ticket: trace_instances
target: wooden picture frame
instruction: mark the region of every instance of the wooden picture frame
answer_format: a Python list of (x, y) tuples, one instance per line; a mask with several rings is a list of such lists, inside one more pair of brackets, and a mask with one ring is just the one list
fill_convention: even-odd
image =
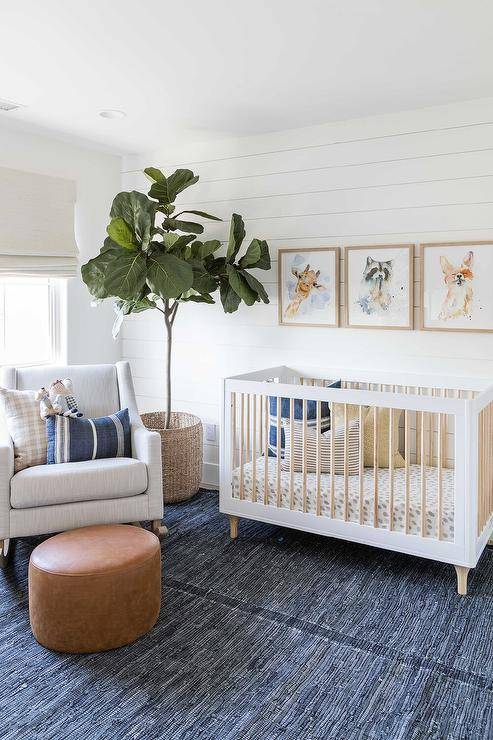
[[(414, 244), (386, 244), (380, 245), (346, 246), (344, 252), (345, 305), (344, 309), (346, 328), (371, 329), (412, 330), (414, 326), (413, 318), (414, 304)], [(398, 302), (394, 312), (396, 317), (394, 323), (389, 322), (385, 323), (385, 318), (392, 314), (385, 314), (395, 296), (391, 294), (387, 296), (387, 307), (383, 308), (381, 300), (385, 302), (385, 294), (380, 287), (378, 301), (363, 283), (363, 278), (367, 269), (370, 265), (370, 261), (379, 264), (391, 260), (399, 259), (402, 268), (407, 269), (407, 275), (398, 281), (403, 295), (397, 294)], [(376, 323), (364, 319), (365, 313), (370, 316), (373, 311), (383, 319)], [(360, 309), (354, 309), (354, 313), (359, 312), (361, 321), (357, 322), (351, 312), (351, 306), (360, 303)], [(397, 255), (386, 260), (373, 258), (382, 256), (385, 251)], [(367, 252), (365, 264), (364, 258), (356, 260), (359, 254)], [(351, 255), (355, 255), (356, 265), (352, 266)], [(352, 278), (352, 268), (356, 271), (355, 279)], [(358, 291), (358, 301), (353, 300)]]
[[(489, 297), (489, 267), (493, 268), (493, 240), (455, 242), (436, 242), (420, 244), (420, 289), (419, 328), (424, 331), (493, 333), (493, 294)], [(474, 324), (474, 309), (479, 304), (480, 310), (486, 307), (490, 325)], [(466, 273), (462, 286), (452, 279), (455, 274), (451, 271), (455, 267), (457, 276), (460, 271)], [(428, 261), (427, 255), (437, 254), (438, 260)], [(481, 252), (486, 249), (481, 270)], [(460, 316), (447, 315), (455, 311), (461, 311)], [(430, 280), (436, 286), (433, 290), (427, 285)], [(449, 269), (447, 288), (445, 269)], [(465, 298), (468, 292), (472, 291), (470, 300)], [(438, 280), (438, 264), (440, 264), (441, 273)], [(442, 256), (448, 264), (441, 265)], [(430, 316), (431, 312), (435, 315), (435, 320)], [(444, 325), (437, 325), (439, 321), (443, 321)], [(470, 311), (469, 318), (464, 311)], [(484, 323), (483, 314), (479, 320)], [(472, 252), (472, 258), (467, 257)]]
[[(324, 327), (333, 328), (339, 327), (340, 277), (340, 247), (302, 247), (278, 249), (278, 324), (284, 326)], [(330, 287), (327, 293), (328, 298), (325, 307), (323, 303), (323, 294), (324, 284), (322, 283), (302, 292), (296, 292), (301, 277), (296, 281), (294, 277), (288, 282), (285, 267), (287, 260), (291, 260), (291, 275), (296, 275), (293, 271), (298, 263), (303, 273), (308, 267), (308, 280), (314, 282), (321, 274), (323, 279)], [(330, 256), (327, 265), (320, 261), (324, 252)], [(286, 311), (291, 307), (291, 311), (296, 311), (291, 318), (286, 315)], [(324, 310), (328, 321), (311, 319), (321, 319)], [(303, 298), (303, 292), (308, 294)], [(321, 290), (316, 294), (314, 290)]]

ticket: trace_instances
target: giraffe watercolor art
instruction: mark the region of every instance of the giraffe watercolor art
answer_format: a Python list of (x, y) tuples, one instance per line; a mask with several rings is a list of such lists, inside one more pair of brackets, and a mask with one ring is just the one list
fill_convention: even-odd
[(338, 248), (327, 247), (311, 249), (281, 249), (278, 254), (279, 266), (279, 323), (283, 325), (314, 326), (338, 326), (339, 258)]

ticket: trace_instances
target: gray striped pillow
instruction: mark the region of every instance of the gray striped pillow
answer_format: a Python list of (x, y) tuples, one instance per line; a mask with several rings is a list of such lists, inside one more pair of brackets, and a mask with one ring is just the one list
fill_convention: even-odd
[[(303, 467), (303, 423), (294, 422), (292, 431), (290, 420), (284, 420), (283, 425), (285, 433), (285, 456), (281, 465), (282, 470), (289, 471), (291, 463), (291, 437), (293, 433), (293, 471), (302, 473)], [(359, 471), (359, 419), (348, 422), (348, 475), (356, 475)], [(306, 454), (306, 472), (315, 474), (317, 459), (317, 430), (312, 427), (307, 427), (305, 436)], [(340, 475), (344, 474), (345, 447), (344, 442), (344, 426), (334, 429), (335, 446), (334, 453), (334, 473)], [(330, 473), (331, 457), (331, 432), (321, 433), (320, 446), (320, 473)]]

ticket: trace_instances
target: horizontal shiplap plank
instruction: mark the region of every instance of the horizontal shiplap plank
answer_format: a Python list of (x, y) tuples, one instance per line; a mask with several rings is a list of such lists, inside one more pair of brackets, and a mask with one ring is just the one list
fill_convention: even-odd
[[(200, 175), (205, 180), (247, 178), (260, 175), (281, 174), (289, 175), (295, 172), (344, 167), (363, 166), (453, 155), (465, 152), (489, 150), (493, 145), (493, 125), (489, 124), (475, 129), (456, 129), (429, 131), (415, 136), (391, 137), (350, 142), (343, 142), (315, 148), (302, 148), (285, 151), (269, 151), (245, 158), (226, 158), (209, 161), (205, 160), (200, 164)], [(179, 162), (177, 166), (185, 166), (186, 162)]]

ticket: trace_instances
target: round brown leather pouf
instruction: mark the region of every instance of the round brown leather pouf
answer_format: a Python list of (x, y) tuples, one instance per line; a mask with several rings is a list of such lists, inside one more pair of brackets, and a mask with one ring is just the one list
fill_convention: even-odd
[(161, 591), (161, 553), (159, 540), (155, 535), (143, 529), (129, 525), (96, 525), (73, 530), (51, 537), (36, 547), (31, 556), (29, 566), (29, 607), (31, 627), (37, 642), (52, 650), (69, 653), (90, 653), (116, 648), (131, 642), (151, 629), (159, 616)]

